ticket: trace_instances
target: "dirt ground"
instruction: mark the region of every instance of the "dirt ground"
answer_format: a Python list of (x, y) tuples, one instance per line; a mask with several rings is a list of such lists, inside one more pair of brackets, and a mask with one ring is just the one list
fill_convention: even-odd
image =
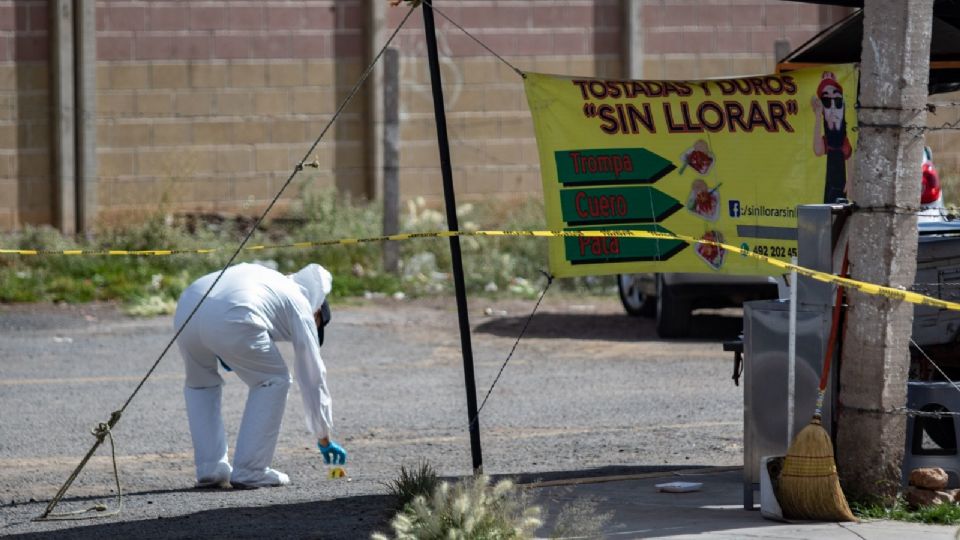
[[(80, 522), (33, 522), (94, 441), (89, 429), (122, 405), (173, 335), (170, 317), (131, 319), (110, 304), (0, 306), (0, 408), (9, 412), (0, 418), (0, 535), (69, 538), (134, 536), (141, 538), (235, 537), (362, 538), (386, 527), (392, 502), (384, 484), (397, 477), (400, 467), (426, 460), (445, 477), (469, 475), (471, 466), (460, 337), (453, 299), (402, 300), (382, 299), (335, 307), (323, 352), (333, 396), (337, 438), (350, 453), (346, 479), (331, 480), (305, 429), (297, 385), (291, 391), (274, 465), (292, 476), (290, 487), (249, 491), (193, 489), (192, 451), (182, 401), (183, 369), (175, 346), (168, 352), (114, 429), (125, 507), (119, 516)], [(742, 322), (735, 311), (696, 315), (694, 337), (681, 341), (658, 340), (651, 320), (627, 317), (616, 298), (586, 298), (550, 293), (536, 315), (480, 414), (483, 467), (488, 474), (541, 478), (561, 478), (686, 466), (735, 465), (742, 463), (742, 392), (730, 381), (733, 354), (722, 351), (722, 340), (736, 336)], [(532, 310), (534, 301), (469, 299), (478, 401), (486, 395)], [(96, 502), (115, 507), (109, 445), (102, 446), (73, 485), (56, 511), (83, 509)], [(228, 373), (223, 407), (229, 442), (235, 439), (246, 387)]]

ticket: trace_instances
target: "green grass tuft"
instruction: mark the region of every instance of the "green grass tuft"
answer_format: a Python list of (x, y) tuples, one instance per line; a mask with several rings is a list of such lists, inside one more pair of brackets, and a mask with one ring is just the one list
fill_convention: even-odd
[(921, 507), (915, 510), (911, 510), (903, 499), (899, 498), (891, 508), (878, 504), (866, 505), (854, 503), (850, 506), (857, 517), (865, 519), (882, 519), (930, 524), (949, 525), (955, 525), (960, 524), (960, 505), (950, 502)]
[(402, 464), (399, 477), (386, 484), (390, 494), (397, 499), (397, 509), (402, 509), (409, 505), (417, 497), (428, 497), (435, 491), (440, 482), (437, 473), (428, 462), (422, 460), (414, 467), (409, 469)]
[[(0, 234), (1, 248), (52, 250), (131, 250), (220, 248), (216, 253), (161, 256), (126, 256), (0, 255), (0, 303), (120, 301), (129, 313), (144, 315), (168, 313), (184, 288), (196, 277), (221, 269), (253, 221), (228, 219), (186, 220), (159, 212), (138, 225), (101, 230), (85, 238), (66, 237), (49, 227), (27, 227), (15, 233)], [(310, 262), (320, 262), (334, 274), (332, 301), (372, 293), (389, 295), (400, 293), (408, 297), (453, 293), (448, 239), (414, 239), (400, 243), (400, 272), (396, 275), (383, 270), (381, 243), (330, 246), (312, 249), (280, 248), (241, 252), (236, 262), (264, 262), (290, 274)], [(538, 237), (464, 237), (460, 239), (467, 292), (473, 295), (535, 297), (546, 283), (548, 241)], [(302, 193), (302, 208), (281, 220), (270, 222), (254, 233), (248, 245), (276, 245), (347, 238), (373, 237), (382, 234), (382, 210), (379, 204), (360, 203), (333, 190)], [(544, 211), (539, 199), (512, 202), (494, 201), (459, 206), (458, 217), (461, 230), (495, 229), (516, 230), (544, 229)], [(444, 213), (418, 199), (409, 202), (400, 222), (402, 233), (446, 230)], [(591, 294), (612, 295), (616, 285), (612, 277), (589, 277), (555, 281), (555, 288)]]

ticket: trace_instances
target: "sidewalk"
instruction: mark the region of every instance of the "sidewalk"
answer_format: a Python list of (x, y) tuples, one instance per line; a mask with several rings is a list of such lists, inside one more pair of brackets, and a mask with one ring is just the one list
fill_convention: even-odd
[[(705, 472), (682, 472), (642, 475), (627, 479), (610, 480), (615, 477), (541, 483), (532, 490), (535, 499), (553, 517), (563, 506), (579, 499), (590, 498), (598, 502), (598, 512), (613, 512), (613, 517), (603, 531), (605, 538), (664, 538), (731, 539), (735, 538), (838, 539), (898, 540), (912, 538), (953, 540), (959, 527), (916, 524), (887, 520), (858, 523), (815, 523), (793, 524), (775, 522), (762, 518), (759, 511), (743, 510), (742, 470), (721, 470)], [(700, 491), (689, 493), (665, 493), (656, 491), (655, 484), (680, 480), (704, 483)]]

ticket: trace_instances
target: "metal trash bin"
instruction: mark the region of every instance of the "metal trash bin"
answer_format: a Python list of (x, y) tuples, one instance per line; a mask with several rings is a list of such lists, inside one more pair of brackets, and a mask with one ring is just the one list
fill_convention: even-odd
[[(757, 301), (745, 303), (744, 309), (744, 509), (754, 508), (754, 491), (759, 489), (760, 477), (760, 459), (765, 456), (785, 455), (790, 441), (810, 421), (815, 408), (821, 369), (831, 322), (831, 314), (824, 309), (808, 309), (798, 305), (796, 335), (795, 388), (793, 433), (787, 434), (788, 337), (789, 301)], [(830, 433), (833, 427), (833, 403), (836, 363), (834, 363), (824, 403), (822, 425)]]
[[(744, 509), (754, 509), (754, 492), (759, 489), (761, 457), (785, 455), (791, 440), (810, 420), (814, 414), (821, 370), (830, 331), (834, 291), (831, 285), (801, 276), (797, 283), (797, 311), (793, 433), (787, 434), (788, 398), (789, 300), (782, 300), (744, 302), (744, 474), (743, 483)], [(850, 209), (849, 205), (839, 204), (803, 205), (798, 207), (798, 263), (802, 266), (833, 274), (835, 257), (834, 248)], [(837, 362), (834, 361), (824, 402), (822, 425), (832, 435), (833, 425)]]

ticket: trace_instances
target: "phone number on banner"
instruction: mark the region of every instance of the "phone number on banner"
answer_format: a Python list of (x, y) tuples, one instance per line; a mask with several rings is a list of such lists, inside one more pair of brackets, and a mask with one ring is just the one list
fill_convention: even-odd
[(795, 246), (769, 245), (763, 244), (756, 244), (758, 245), (749, 246), (749, 251), (764, 256), (778, 258), (785, 258), (796, 257), (798, 253), (797, 247)]

